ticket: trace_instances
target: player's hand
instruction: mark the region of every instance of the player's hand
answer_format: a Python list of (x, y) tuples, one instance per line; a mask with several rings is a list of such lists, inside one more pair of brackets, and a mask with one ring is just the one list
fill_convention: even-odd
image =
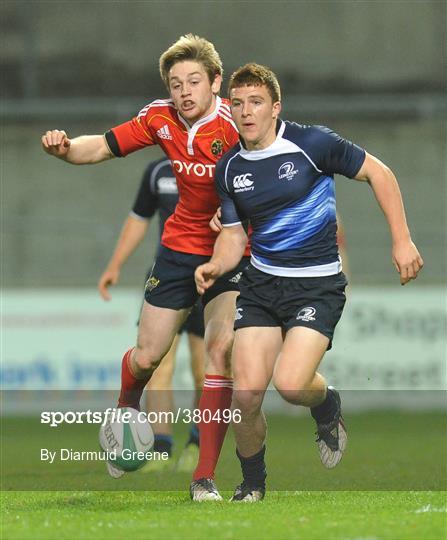
[(212, 286), (220, 275), (221, 275), (220, 270), (217, 264), (210, 262), (208, 262), (196, 268), (194, 278), (195, 276), (196, 287), (199, 294), (202, 295)]
[(71, 141), (66, 135), (65, 131), (59, 130), (52, 130), (46, 132), (46, 134), (42, 136), (41, 141), (43, 150), (47, 153), (61, 159), (65, 159), (70, 149)]
[(99, 279), (97, 287), (102, 298), (107, 301), (111, 300), (111, 296), (108, 287), (118, 284), (120, 273), (118, 269), (106, 269)]
[(415, 245), (410, 239), (406, 241), (400, 242), (393, 245), (392, 255), (393, 263), (397, 271), (400, 275), (400, 279), (401, 285), (404, 285), (410, 281), (416, 279), (420, 270), (422, 269), (424, 262)]
[(221, 207), (219, 207), (211, 220), (210, 219), (209, 225), (212, 230), (217, 233), (221, 231), (223, 227), (220, 220), (221, 216)]

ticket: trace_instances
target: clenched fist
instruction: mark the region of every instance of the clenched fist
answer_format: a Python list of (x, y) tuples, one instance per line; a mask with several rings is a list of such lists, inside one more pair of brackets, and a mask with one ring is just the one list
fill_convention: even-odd
[(67, 136), (66, 131), (58, 130), (52, 130), (46, 132), (46, 134), (42, 136), (41, 141), (43, 150), (47, 153), (56, 157), (63, 159), (65, 159), (68, 153), (71, 144), (71, 140)]

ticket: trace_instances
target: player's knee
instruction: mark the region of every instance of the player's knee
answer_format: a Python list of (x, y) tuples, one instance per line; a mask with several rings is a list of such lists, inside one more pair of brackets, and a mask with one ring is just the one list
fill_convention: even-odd
[(306, 400), (307, 389), (311, 381), (309, 381), (302, 377), (291, 378), (288, 374), (275, 374), (273, 378), (273, 384), (276, 389), (283, 399), (291, 403), (298, 404), (303, 404)]
[(162, 357), (158, 354), (156, 350), (150, 347), (144, 347), (138, 344), (135, 350), (135, 363), (140, 370), (145, 371), (153, 371), (157, 368), (161, 361)]
[(229, 333), (228, 335), (223, 336), (207, 341), (206, 345), (207, 367), (211, 367), (223, 374), (227, 374), (230, 370), (230, 365), (231, 351), (233, 340), (233, 334)]
[(259, 390), (238, 390), (233, 393), (233, 408), (241, 410), (245, 415), (256, 414), (261, 408), (264, 395), (264, 391)]

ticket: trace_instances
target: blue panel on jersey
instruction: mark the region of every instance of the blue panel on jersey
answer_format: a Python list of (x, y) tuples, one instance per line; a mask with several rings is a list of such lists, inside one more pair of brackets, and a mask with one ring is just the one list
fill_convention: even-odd
[(307, 197), (299, 201), (295, 202), (293, 206), (284, 209), (271, 217), (269, 223), (254, 232), (254, 243), (257, 247), (257, 251), (263, 253), (276, 252), (302, 247), (307, 240), (319, 232), (331, 222), (336, 221), (335, 199), (334, 180), (330, 177), (323, 177)]

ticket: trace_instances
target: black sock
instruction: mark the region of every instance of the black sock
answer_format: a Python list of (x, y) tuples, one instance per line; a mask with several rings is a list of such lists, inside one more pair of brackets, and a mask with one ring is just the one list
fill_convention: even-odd
[(193, 444), (199, 446), (199, 432), (198, 428), (196, 424), (193, 424), (191, 428), (189, 433), (189, 437), (187, 441), (186, 446)]
[(171, 457), (172, 453), (172, 448), (173, 444), (172, 437), (168, 435), (160, 435), (156, 434), (155, 437), (153, 450), (161, 453), (164, 452), (168, 453), (168, 456)]
[(311, 408), (311, 416), (315, 419), (317, 423), (324, 424), (330, 423), (334, 417), (337, 410), (337, 402), (335, 398), (335, 392), (328, 387), (325, 400), (319, 405)]
[(236, 448), (236, 453), (240, 461), (244, 481), (249, 487), (258, 488), (265, 488), (266, 468), (264, 458), (266, 449), (264, 445), (259, 452), (249, 457), (242, 457)]

